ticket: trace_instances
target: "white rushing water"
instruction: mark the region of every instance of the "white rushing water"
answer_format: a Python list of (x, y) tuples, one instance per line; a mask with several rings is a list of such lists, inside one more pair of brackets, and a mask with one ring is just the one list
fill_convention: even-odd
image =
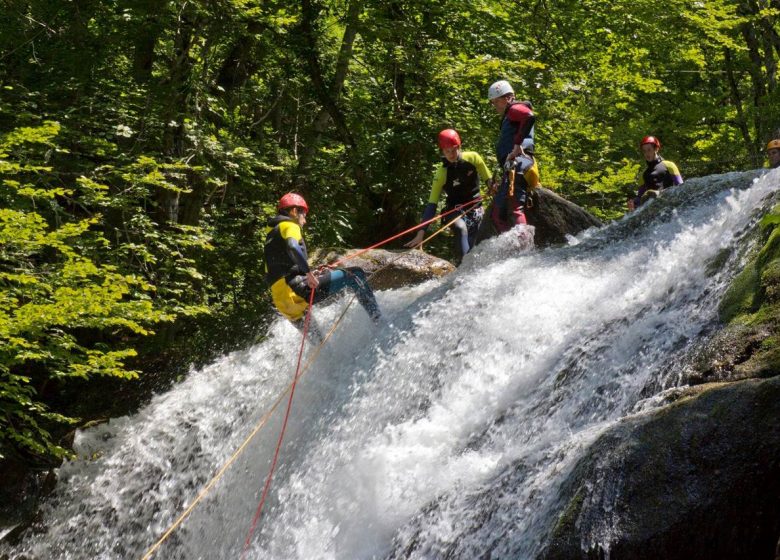
[[(538, 251), (518, 251), (510, 233), (482, 244), (449, 278), (377, 295), (388, 323), (376, 330), (356, 305), (299, 384), (271, 493), (246, 557), (282, 559), (453, 558), (532, 558), (559, 512), (556, 489), (596, 436), (625, 416), (654, 406), (652, 396), (680, 382), (677, 373), (688, 349), (715, 324), (721, 294), (744, 257), (747, 233), (769, 204), (780, 177), (775, 171), (753, 183), (756, 173), (730, 174), (692, 180), (615, 224), (582, 234), (567, 247)], [(299, 340), (297, 331), (281, 319), (273, 324), (265, 342), (222, 358), (155, 399), (139, 413), (77, 434), (78, 460), (63, 465), (57, 490), (43, 505), (42, 532), (30, 532), (16, 549), (0, 546), (0, 553), (38, 559), (140, 559), (232, 454), (292, 379)], [(239, 559), (274, 450), (284, 410), (283, 405), (203, 501), (155, 554), (155, 559)], [(345, 299), (317, 309), (319, 323), (326, 329), (342, 311)]]

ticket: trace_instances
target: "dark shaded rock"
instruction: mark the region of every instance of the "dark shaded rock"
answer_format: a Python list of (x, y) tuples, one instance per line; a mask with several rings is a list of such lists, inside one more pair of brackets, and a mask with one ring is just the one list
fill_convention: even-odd
[[(549, 190), (545, 188), (537, 188), (530, 194), (526, 216), (529, 224), (536, 228), (534, 241), (537, 248), (566, 243), (568, 235), (575, 235), (591, 227), (599, 227), (603, 225), (601, 221), (580, 207)], [(491, 206), (487, 210), (478, 235), (478, 241), (489, 238), (497, 234), (490, 219)]]
[(420, 251), (390, 251), (379, 249), (374, 249), (362, 254), (355, 258), (348, 258), (342, 261), (345, 255), (354, 254), (359, 250), (331, 249), (317, 250), (312, 256), (312, 262), (316, 265), (338, 262), (341, 267), (357, 266), (363, 268), (369, 277), (369, 283), (373, 289), (389, 289), (418, 284), (427, 280), (445, 275), (455, 270), (454, 265), (450, 262)]
[(780, 348), (772, 341), (778, 330), (775, 325), (762, 323), (753, 325), (737, 323), (724, 327), (708, 340), (696, 351), (692, 361), (684, 373), (683, 382), (693, 385), (712, 382), (733, 381), (758, 377), (770, 377), (780, 373)]
[(36, 519), (38, 499), (52, 492), (56, 483), (56, 476), (53, 470), (47, 468), (35, 469), (31, 468), (30, 462), (18, 457), (11, 451), (3, 448), (0, 463), (0, 514), (0, 540), (13, 540)]
[(780, 376), (766, 380), (749, 380), (726, 385), (708, 385), (689, 390), (689, 395), (658, 411), (627, 419), (599, 438), (562, 486), (563, 511), (540, 558), (546, 560), (596, 559), (625, 560), (656, 558), (726, 560), (774, 558), (780, 524)]

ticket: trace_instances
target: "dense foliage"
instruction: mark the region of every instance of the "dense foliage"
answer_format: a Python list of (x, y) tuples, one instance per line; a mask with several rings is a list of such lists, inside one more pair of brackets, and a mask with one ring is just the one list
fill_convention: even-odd
[(543, 182), (607, 220), (619, 216), (640, 167), (636, 141), (647, 133), (662, 137), (666, 156), (677, 162), (684, 176), (761, 166), (763, 146), (780, 122), (777, 75), (779, 0), (614, 0), (518, 0), (514, 2), (445, 0), (168, 0), (8, 0), (0, 18), (0, 444), (37, 455), (61, 455), (60, 437), (74, 410), (73, 379), (131, 378), (149, 369), (149, 357), (168, 347), (192, 355), (216, 339), (236, 341), (268, 306), (260, 266), (263, 224), (279, 195), (294, 188), (306, 195), (312, 208), (310, 239), (316, 244), (365, 245), (416, 221), (438, 156), (433, 142), (439, 129), (452, 126), (460, 131), (466, 145), (492, 160), (498, 117), (484, 99), (489, 83), (509, 78), (521, 98), (531, 99), (538, 115), (537, 143)]

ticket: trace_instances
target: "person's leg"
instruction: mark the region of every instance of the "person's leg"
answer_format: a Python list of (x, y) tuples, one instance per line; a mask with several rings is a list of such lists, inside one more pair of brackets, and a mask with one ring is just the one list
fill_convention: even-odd
[(480, 205), (465, 213), (464, 217), (467, 228), (467, 236), (469, 251), (475, 246), (478, 233), (480, 229), (482, 220), (484, 216), (484, 209)]
[(327, 288), (327, 295), (332, 295), (346, 288), (348, 288), (354, 292), (359, 302), (374, 322), (378, 322), (381, 317), (381, 313), (372, 290), (369, 285), (364, 270), (358, 267), (350, 267), (348, 268), (338, 268), (333, 270), (327, 271), (327, 282), (323, 289)]
[(514, 195), (511, 199), (509, 204), (511, 212), (510, 219), (512, 225), (526, 225), (527, 223), (525, 212), (527, 193), (525, 180), (522, 176), (518, 176), (515, 185)]
[[(310, 342), (317, 345), (321, 344), (324, 340), (322, 333), (312, 314), (310, 318), (307, 334), (310, 339)], [(297, 320), (291, 321), (292, 324), (302, 333), (304, 332), (305, 322), (305, 316)]]
[(507, 199), (509, 184), (509, 173), (505, 171), (502, 176), (501, 183), (494, 197), (490, 217), (496, 230), (499, 234), (509, 230), (510, 228), (507, 217)]
[(452, 231), (455, 235), (455, 244), (460, 253), (461, 258), (470, 250), (469, 235), (469, 228), (462, 214), (461, 217), (450, 226)]

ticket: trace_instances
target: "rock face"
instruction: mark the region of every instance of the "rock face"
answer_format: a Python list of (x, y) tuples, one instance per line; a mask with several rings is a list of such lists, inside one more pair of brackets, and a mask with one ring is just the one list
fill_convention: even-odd
[(780, 559), (780, 367), (780, 205), (765, 216), (757, 233), (764, 242), (733, 281), (719, 307), (723, 327), (705, 340), (691, 358), (682, 377), (693, 386), (682, 390), (682, 398), (670, 405), (647, 414), (627, 419), (598, 439), (560, 488), (561, 513), (539, 559), (608, 559), (613, 560), (654, 558), (675, 559)]
[(0, 449), (4, 458), (0, 463), (0, 512), (0, 540), (13, 540), (21, 530), (28, 526), (35, 513), (38, 500), (41, 496), (50, 493), (56, 481), (56, 477), (51, 470), (32, 470), (28, 464), (15, 456), (10, 450)]
[[(534, 189), (529, 198), (530, 202), (526, 211), (527, 222), (536, 228), (534, 240), (536, 246), (543, 247), (565, 243), (568, 235), (575, 235), (591, 227), (599, 227), (603, 225), (599, 220), (580, 207), (545, 188)], [(491, 208), (487, 209), (478, 237), (481, 240), (494, 236), (496, 232), (489, 218)]]
[(354, 258), (343, 259), (345, 255), (355, 254), (357, 250), (349, 251), (334, 249), (318, 250), (313, 254), (312, 261), (317, 264), (331, 263), (339, 261), (339, 266), (357, 266), (363, 268), (369, 277), (369, 284), (376, 290), (390, 289), (417, 284), (433, 278), (442, 276), (454, 271), (455, 267), (450, 262), (420, 251), (400, 251), (396, 252), (379, 249), (373, 249)]
[(780, 376), (766, 380), (750, 380), (736, 383), (703, 385), (689, 390), (687, 397), (652, 413), (627, 419), (600, 438), (562, 486), (561, 497), (567, 501), (540, 560), (598, 559), (623, 560), (658, 558), (669, 559), (773, 559), (780, 529)]

